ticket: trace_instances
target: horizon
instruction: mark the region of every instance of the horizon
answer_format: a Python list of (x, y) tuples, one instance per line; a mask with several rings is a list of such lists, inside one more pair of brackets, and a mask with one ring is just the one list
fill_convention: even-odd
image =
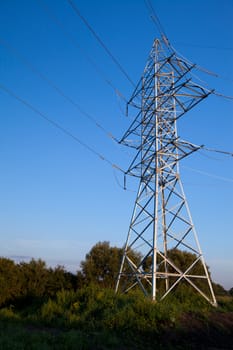
[[(25, 256), (10, 255), (8, 256), (4, 256), (2, 257), (7, 258), (13, 260), (15, 263), (20, 264), (18, 263), (24, 262), (29, 263), (32, 259), (37, 260), (41, 259), (41, 260), (45, 262), (47, 267), (55, 269), (58, 266), (64, 267), (64, 268), (67, 272), (71, 272), (72, 274), (76, 274), (80, 269), (80, 265), (81, 261), (85, 260), (85, 256), (84, 255), (83, 259), (77, 260), (73, 259), (69, 260), (55, 259), (48, 259), (46, 260), (39, 257)], [(218, 270), (212, 271), (211, 267), (212, 266), (207, 264), (210, 269), (211, 278), (214, 283), (219, 284), (224, 287), (224, 289), (228, 291), (229, 290), (233, 287), (231, 281), (229, 280), (230, 281), (221, 280), (221, 268), (218, 272)], [(85, 255), (88, 253), (87, 251)]]

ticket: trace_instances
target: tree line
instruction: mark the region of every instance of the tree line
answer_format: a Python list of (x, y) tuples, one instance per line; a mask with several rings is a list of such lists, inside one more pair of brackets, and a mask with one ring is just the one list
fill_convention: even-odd
[[(62, 266), (58, 266), (54, 268), (48, 267), (45, 262), (40, 259), (38, 260), (33, 259), (29, 262), (24, 262), (16, 263), (11, 259), (0, 257), (0, 306), (6, 305), (16, 300), (27, 303), (29, 299), (51, 298), (55, 296), (58, 291), (65, 290), (72, 290), (76, 291), (81, 288), (91, 284), (103, 288), (107, 288), (114, 289), (117, 275), (118, 273), (123, 251), (121, 248), (110, 246), (109, 242), (99, 242), (92, 247), (80, 265), (80, 268), (75, 275), (69, 272)], [(176, 265), (183, 269), (191, 257), (189, 253), (173, 250), (171, 254), (173, 261), (176, 260)], [(216, 295), (222, 295), (233, 294), (233, 288), (227, 292), (221, 285), (213, 283)], [(131, 253), (136, 260), (140, 260), (140, 253), (132, 251)], [(144, 264), (143, 269), (148, 269), (151, 262), (149, 259)]]

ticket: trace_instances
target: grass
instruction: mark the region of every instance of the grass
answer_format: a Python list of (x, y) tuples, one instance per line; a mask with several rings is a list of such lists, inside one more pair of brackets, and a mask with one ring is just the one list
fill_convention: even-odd
[(119, 350), (134, 349), (207, 349), (211, 346), (217, 349), (233, 349), (232, 341), (233, 335), (233, 297), (218, 297), (219, 306), (216, 310), (199, 297), (194, 295), (187, 298), (166, 298), (162, 303), (153, 303), (137, 293), (115, 296), (112, 290), (102, 289), (93, 286), (89, 286), (76, 292), (63, 290), (58, 292), (54, 298), (24, 303), (24, 307), (18, 307), (19, 303), (0, 309), (0, 350), (12, 350), (16, 349), (33, 350), (54, 349), (58, 350), (87, 349), (115, 349)]

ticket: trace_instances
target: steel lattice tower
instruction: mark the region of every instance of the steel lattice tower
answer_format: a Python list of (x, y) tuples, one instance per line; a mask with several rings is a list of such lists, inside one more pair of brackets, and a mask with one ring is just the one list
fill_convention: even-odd
[[(136, 117), (120, 142), (125, 145), (135, 149), (136, 154), (126, 173), (138, 178), (140, 182), (128, 233), (121, 265), (116, 284), (116, 292), (120, 290), (126, 292), (138, 285), (146, 295), (151, 296), (152, 300), (162, 300), (182, 282), (186, 282), (212, 304), (217, 305), (208, 271), (203, 256), (180, 178), (179, 161), (193, 152), (197, 151), (200, 147), (180, 139), (177, 132), (177, 120), (202, 100), (208, 96), (210, 92), (192, 81), (189, 73), (195, 66), (170, 51), (166, 41), (156, 39), (154, 43), (141, 79), (128, 103), (128, 107), (136, 111)], [(190, 253), (188, 265), (182, 270), (177, 262), (172, 258), (177, 250)], [(132, 250), (140, 252), (140, 259), (133, 258)]]

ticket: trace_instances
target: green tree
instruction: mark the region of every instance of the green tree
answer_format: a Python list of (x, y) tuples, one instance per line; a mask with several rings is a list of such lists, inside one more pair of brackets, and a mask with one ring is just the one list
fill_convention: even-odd
[(63, 266), (58, 266), (53, 269), (47, 267), (45, 262), (40, 259), (36, 260), (32, 259), (29, 263), (22, 262), (19, 266), (20, 266), (21, 274), (23, 280), (24, 290), (24, 295), (28, 297), (47, 297), (54, 296), (59, 290), (66, 289), (71, 289), (75, 286), (76, 282), (75, 276), (65, 270)]
[(18, 264), (11, 260), (6, 258), (0, 258), (0, 305), (8, 302), (12, 302), (17, 300), (18, 304), (25, 305), (30, 298), (38, 298), (38, 302), (40, 298), (55, 296), (58, 291), (66, 289), (67, 290), (75, 289), (77, 286), (77, 277), (71, 273), (67, 272), (62, 266), (58, 266), (53, 269), (47, 267), (45, 262), (40, 259), (38, 260), (33, 259), (29, 262), (22, 262)]
[(63, 266), (57, 265), (54, 269), (50, 268), (49, 268), (48, 272), (49, 272), (47, 283), (47, 290), (46, 294), (50, 296), (54, 296), (58, 291), (63, 290), (67, 290), (76, 289), (77, 285), (77, 277), (73, 274), (69, 272), (66, 271)]
[(223, 296), (228, 295), (228, 293), (224, 288), (223, 286), (217, 283), (213, 283), (213, 287), (215, 295), (219, 296)]
[(18, 297), (22, 294), (23, 286), (20, 272), (18, 266), (12, 260), (5, 258), (0, 258), (0, 305), (12, 300), (17, 297)]
[(88, 254), (86, 254), (85, 261), (82, 261), (81, 264), (82, 273), (87, 283), (91, 282), (96, 283), (104, 287), (114, 287), (115, 281), (119, 268), (121, 253), (121, 249), (114, 247), (110, 247), (109, 242), (99, 242), (92, 248)]
[[(167, 254), (168, 258), (180, 271), (185, 272), (192, 264), (193, 266), (187, 274), (197, 276), (199, 275), (204, 276), (205, 274), (204, 268), (202, 262), (199, 260), (197, 260), (197, 255), (193, 253), (187, 251), (183, 251), (175, 248), (169, 250)], [(194, 291), (193, 287), (184, 280), (183, 280), (173, 289), (180, 293), (187, 293), (187, 291)], [(195, 278), (194, 281), (197, 286), (205, 293), (209, 294), (209, 287), (205, 279), (199, 279)], [(145, 272), (151, 271), (152, 265), (152, 256), (148, 256), (143, 262), (142, 266)], [(157, 269), (161, 272), (165, 272), (165, 265), (164, 261), (161, 256), (158, 256), (157, 263)], [(165, 280), (160, 279), (162, 280), (158, 280), (157, 286), (158, 290), (164, 293), (165, 289)], [(224, 289), (222, 286), (213, 284), (215, 291), (220, 294), (224, 296)], [(169, 264), (167, 264), (168, 272), (173, 273), (178, 272)], [(176, 281), (176, 277), (169, 277), (170, 285)], [(209, 272), (209, 268), (207, 265), (208, 274)], [(191, 281), (193, 279), (190, 277)]]
[[(98, 242), (90, 251), (86, 256), (84, 261), (81, 262), (81, 274), (86, 283), (95, 283), (101, 286), (110, 288), (114, 288), (116, 281), (117, 275), (119, 271), (121, 261), (123, 253), (123, 249), (116, 247), (111, 247), (109, 243), (105, 241), (103, 242)], [(135, 262), (139, 261), (140, 257), (138, 253), (132, 251), (131, 254)], [(81, 280), (80, 271), (79, 273), (79, 280)]]
[[(190, 265), (196, 261), (197, 257), (195, 254), (177, 249), (174, 248), (169, 250), (167, 255), (169, 260), (180, 270), (184, 273)], [(204, 273), (203, 266), (201, 262), (197, 261), (194, 265), (192, 269), (189, 270), (189, 274), (193, 274), (200, 275)], [(148, 256), (143, 262), (142, 266), (145, 272), (146, 270), (147, 272), (151, 270), (152, 262), (152, 256)], [(160, 257), (162, 256), (158, 256), (157, 263), (158, 267), (157, 265), (158, 271), (164, 272), (164, 260)], [(176, 270), (169, 264), (168, 264), (170, 272), (176, 272)]]
[(40, 259), (37, 260), (33, 259), (28, 263), (22, 261), (19, 265), (22, 277), (22, 280), (24, 288), (24, 296), (33, 297), (41, 297), (45, 295), (46, 294), (49, 277), (49, 272), (45, 262)]

